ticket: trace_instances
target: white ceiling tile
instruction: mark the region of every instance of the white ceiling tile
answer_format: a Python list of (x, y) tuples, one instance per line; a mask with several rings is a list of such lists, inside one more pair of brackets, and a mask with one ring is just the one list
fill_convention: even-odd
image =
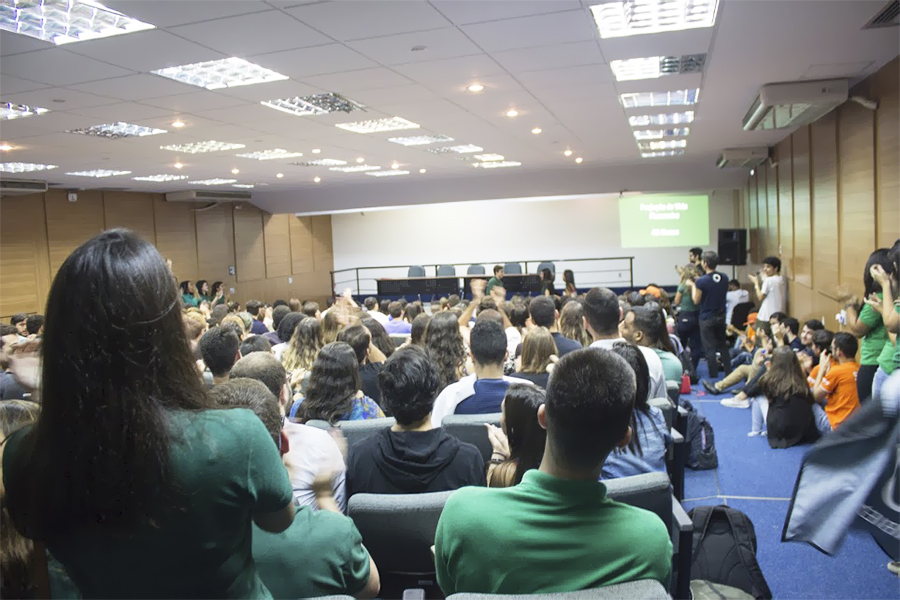
[(394, 67), (394, 69), (413, 80), (426, 85), (445, 85), (453, 81), (463, 89), (472, 81), (485, 77), (505, 74), (504, 70), (489, 56), (484, 53), (472, 56), (401, 65)]
[[(649, 92), (679, 90), (700, 88), (703, 81), (703, 73), (685, 73), (687, 74), (669, 75), (664, 76), (654, 79), (649, 79), (617, 82), (616, 87), (619, 94), (626, 93)], [(705, 93), (701, 89), (701, 102)]]
[[(451, 27), (440, 29), (347, 42), (348, 46), (382, 64), (389, 65), (398, 65), (417, 62), (425, 62), (479, 54), (481, 50), (465, 35), (456, 28)], [(413, 48), (423, 48), (425, 50), (413, 51)]]
[(520, 48), (553, 45), (567, 42), (588, 41), (596, 39), (598, 34), (588, 9), (580, 9), (544, 15), (523, 17), (463, 26), (461, 28), (471, 39), (487, 52), (496, 52)]
[(301, 80), (309, 76), (347, 71), (359, 70), (377, 66), (375, 62), (341, 44), (330, 44), (309, 48), (303, 48), (261, 55), (254, 57), (254, 62), (292, 78)]
[(132, 74), (132, 71), (103, 62), (69, 52), (59, 47), (5, 57), (0, 64), (0, 72), (11, 75), (57, 86), (74, 84)]
[(269, 121), (283, 115), (283, 119), (289, 119), (293, 116), (280, 112), (276, 111), (259, 103), (209, 110), (203, 112), (203, 117), (205, 118), (228, 123), (251, 123), (257, 121)]
[(52, 111), (60, 111), (95, 106), (108, 105), (116, 103), (115, 99), (86, 93), (67, 88), (46, 88), (14, 94), (4, 95), (3, 101), (46, 108)]
[(614, 78), (609, 67), (603, 64), (596, 64), (573, 67), (536, 71), (525, 72), (516, 74), (516, 79), (522, 83), (525, 87), (536, 92), (541, 89), (545, 89), (553, 87), (564, 88), (576, 88), (582, 86), (589, 86), (612, 82)]
[(4, 32), (0, 39), (0, 56), (7, 56), (19, 53), (53, 48), (55, 44), (24, 35)]
[(123, 100), (138, 100), (195, 92), (195, 87), (169, 79), (147, 74), (139, 74), (73, 85), (68, 88), (88, 93)]
[(333, 40), (277, 10), (268, 11), (175, 27), (168, 29), (173, 33), (212, 49), (229, 55), (245, 58), (257, 54), (327, 44)]
[(62, 132), (71, 129), (90, 126), (96, 124), (93, 118), (61, 112), (51, 112), (40, 116), (4, 121), (2, 127), (2, 133), (4, 141), (8, 141), (31, 136)]
[(169, 67), (221, 59), (228, 56), (161, 30), (149, 30), (130, 34), (82, 42), (67, 46), (72, 52), (114, 64), (131, 70), (145, 72)]
[(493, 55), (494, 59), (509, 72), (513, 73), (547, 69), (551, 69), (592, 64), (601, 64), (605, 62), (596, 41), (587, 41), (561, 44), (536, 48), (526, 48), (497, 53)]
[(654, 34), (601, 39), (598, 44), (606, 61), (657, 56), (678, 56), (693, 54), (705, 53), (709, 51), (713, 36), (714, 28), (702, 28)]
[(339, 2), (331, 2), (305, 5), (284, 10), (286, 12), (319, 31), (339, 41), (345, 41), (391, 35), (446, 27), (449, 23), (440, 13), (427, 3), (420, 0), (383, 0), (375, 1), (346, 0)]
[(0, 91), (4, 95), (40, 89), (49, 86), (45, 84), (23, 79), (0, 73)]
[[(379, 110), (387, 114), (400, 117), (414, 122), (425, 128), (433, 129), (442, 119), (465, 117), (468, 111), (449, 101), (440, 99), (432, 101), (393, 105), (379, 107)], [(397, 136), (416, 135), (415, 130), (406, 130), (397, 132)], [(348, 117), (348, 121), (361, 120)]]
[(294, 80), (281, 80), (283, 81), (268, 82), (261, 84), (241, 86), (216, 90), (217, 93), (249, 102), (257, 103), (264, 101), (321, 93), (325, 90), (314, 86)]
[(476, 2), (455, 0), (439, 0), (431, 3), (456, 25), (461, 25), (558, 12), (577, 9), (581, 7), (581, 3), (575, 0), (519, 0), (514, 2), (507, 0), (480, 0)]
[(861, 61), (863, 62), (827, 64), (819, 64), (811, 65), (801, 78), (810, 80), (834, 78), (852, 78), (859, 77), (865, 74), (869, 68), (873, 65), (874, 61)]
[(204, 91), (149, 99), (140, 103), (181, 112), (194, 113), (201, 113), (206, 110), (249, 104), (247, 101), (211, 91)]
[(314, 76), (304, 78), (304, 82), (321, 89), (332, 91), (346, 95), (358, 91), (411, 85), (412, 81), (406, 77), (386, 68), (380, 67), (347, 72)]
[[(138, 104), (133, 102), (122, 102), (103, 106), (81, 108), (68, 111), (69, 112), (94, 119), (98, 122), (116, 122), (121, 121), (142, 124), (142, 120), (171, 116), (170, 110)], [(170, 117), (169, 121), (175, 119)]]
[(267, 4), (257, 0), (178, 0), (177, 2), (156, 0), (106, 0), (104, 4), (129, 16), (162, 28), (244, 14), (271, 9)]
[(404, 86), (387, 88), (353, 92), (350, 97), (354, 100), (367, 106), (379, 109), (383, 106), (397, 104), (403, 104), (422, 101), (436, 100), (439, 96), (429, 89), (419, 85), (408, 85)]

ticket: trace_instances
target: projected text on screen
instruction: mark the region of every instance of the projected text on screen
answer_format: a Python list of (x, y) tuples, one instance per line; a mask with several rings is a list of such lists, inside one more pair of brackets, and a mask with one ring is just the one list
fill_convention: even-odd
[(709, 242), (708, 196), (675, 196), (645, 195), (633, 197), (624, 197), (619, 199), (619, 208), (621, 243), (622, 248), (678, 246), (706, 246)]

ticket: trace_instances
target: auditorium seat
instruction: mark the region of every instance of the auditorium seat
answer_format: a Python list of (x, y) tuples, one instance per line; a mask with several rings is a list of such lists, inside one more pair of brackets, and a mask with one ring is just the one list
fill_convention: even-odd
[(467, 270), (467, 275), (485, 275), (485, 267), (482, 265), (470, 265)]
[(684, 409), (673, 405), (668, 399), (662, 398), (648, 400), (649, 405), (655, 406), (662, 411), (666, 425), (674, 442), (668, 450), (666, 458), (666, 466), (673, 488), (673, 493), (676, 499), (683, 500), (684, 493), (685, 470), (690, 449), (686, 443), (683, 431), (678, 428), (681, 413)]
[(424, 589), (428, 598), (443, 597), (436, 581), (434, 559), (431, 548), (434, 544), (435, 532), (443, 508), (452, 491), (416, 494), (375, 494), (361, 493), (355, 494), (348, 500), (348, 514), (353, 520), (362, 537), (364, 544), (378, 568), (381, 581), (380, 598), (401, 598), (405, 589)]
[(503, 269), (505, 274), (522, 274), (522, 268), (520, 263), (506, 263)]
[[(343, 434), (347, 442), (348, 449), (352, 447), (357, 443), (376, 433), (380, 430), (393, 426), (396, 422), (393, 417), (346, 421), (340, 421), (335, 425)], [(313, 427), (327, 430), (331, 429), (331, 425), (327, 421), (321, 420), (309, 420), (306, 424)]]
[(542, 262), (538, 265), (537, 272), (541, 273), (545, 268), (550, 270), (555, 278), (555, 264), (552, 262)]
[(456, 275), (456, 268), (452, 265), (439, 265), (437, 269), (437, 276), (442, 277), (446, 276), (451, 277)]
[(441, 424), (446, 431), (460, 440), (474, 445), (480, 450), (486, 463), (491, 459), (492, 448), (485, 423), (489, 423), (498, 426), (500, 425), (501, 412), (490, 414), (462, 415), (449, 415), (443, 418)]
[(408, 273), (407, 277), (425, 277), (426, 273), (424, 267), (419, 265), (414, 266), (409, 266)]
[(446, 600), (620, 600), (668, 600), (670, 596), (662, 584), (654, 580), (640, 580), (603, 587), (576, 591), (540, 594), (527, 594), (505, 595), (470, 593), (459, 593), (448, 596)]
[(398, 348), (404, 344), (409, 338), (409, 334), (393, 334), (388, 334), (393, 343), (395, 348)]

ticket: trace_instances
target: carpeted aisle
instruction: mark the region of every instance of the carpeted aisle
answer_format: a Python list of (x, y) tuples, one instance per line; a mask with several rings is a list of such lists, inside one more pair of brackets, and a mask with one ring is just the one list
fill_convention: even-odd
[[(711, 396), (699, 384), (686, 397), (713, 426), (719, 462), (717, 470), (686, 472), (684, 509), (689, 510), (697, 506), (725, 504), (745, 512), (754, 524), (758, 541), (758, 561), (776, 599), (857, 599), (897, 599), (900, 595), (900, 579), (885, 568), (888, 558), (868, 535), (851, 531), (839, 552), (831, 558), (806, 544), (781, 542), (781, 532), (800, 463), (810, 446), (773, 450), (763, 437), (749, 437), (751, 410), (722, 407), (718, 401), (731, 395)], [(705, 361), (700, 363), (701, 377), (706, 377)]]

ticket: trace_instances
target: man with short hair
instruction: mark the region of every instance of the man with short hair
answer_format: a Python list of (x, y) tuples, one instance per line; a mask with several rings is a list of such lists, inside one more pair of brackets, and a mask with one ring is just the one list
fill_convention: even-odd
[(790, 346), (794, 352), (799, 352), (803, 350), (804, 346), (798, 336), (800, 326), (798, 320), (792, 317), (787, 317), (780, 323), (781, 343), (777, 339), (775, 344), (779, 346), (784, 345)]
[(390, 302), (388, 307), (389, 321), (384, 326), (385, 331), (389, 334), (409, 334), (411, 331), (411, 324), (401, 318), (405, 309), (403, 305), (400, 301)]
[[(361, 537), (352, 520), (342, 515), (326, 484), (316, 488), (316, 501), (321, 509), (315, 512), (308, 506), (297, 506), (292, 524), (283, 532), (276, 534), (266, 532), (254, 524), (252, 528), (252, 553), (257, 573), (273, 597), (282, 598), (314, 597), (343, 594), (353, 594), (360, 598), (373, 598), (380, 589), (380, 579), (377, 569), (362, 542)], [(235, 378), (213, 389), (212, 395), (217, 404), (221, 407), (250, 409), (261, 419), (281, 453), (290, 475), (290, 439), (283, 429), (283, 413), (275, 396), (260, 382), (245, 378)], [(297, 568), (298, 561), (304, 566), (301, 570)]]
[(369, 296), (364, 301), (364, 305), (369, 315), (383, 326), (386, 325), (389, 319), (387, 315), (379, 311), (379, 304), (375, 297)]
[(256, 335), (252, 335), (244, 339), (240, 347), (240, 353), (243, 358), (252, 353), (259, 352), (272, 353), (270, 342), (264, 336)]
[[(728, 290), (726, 294), (726, 325), (731, 325), (734, 307), (739, 304), (746, 303), (750, 301), (749, 293), (745, 290), (741, 288), (740, 283), (736, 278), (728, 281)], [(740, 327), (742, 324), (738, 324)]]
[[(699, 306), (699, 326), (710, 377), (714, 379), (718, 377), (718, 362), (716, 356), (717, 350), (721, 356), (726, 376), (731, 370), (730, 351), (726, 336), (726, 324), (725, 317), (728, 276), (715, 270), (718, 264), (718, 256), (714, 251), (703, 252), (701, 263), (706, 274), (694, 281), (687, 280), (686, 285), (690, 288), (693, 302)], [(696, 369), (700, 357), (692, 357)]]
[(819, 364), (822, 353), (830, 348), (833, 341), (834, 336), (833, 332), (823, 329), (814, 331), (811, 337), (811, 345), (803, 352), (798, 355), (801, 365), (806, 373), (810, 374), (813, 368)]
[(241, 340), (232, 328), (224, 326), (218, 326), (210, 329), (200, 338), (199, 347), (201, 355), (206, 366), (213, 376), (213, 386), (228, 380), (230, 371), (236, 361), (241, 358), (240, 350)]
[(320, 318), (321, 314), (319, 304), (313, 301), (306, 301), (303, 305), (301, 312), (305, 315), (309, 317)]
[(485, 291), (486, 295), (490, 296), (492, 288), (496, 287), (505, 288), (502, 280), (504, 275), (504, 270), (502, 265), (495, 265), (493, 268), (493, 277), (490, 278), (487, 284)]
[(274, 308), (272, 312), (272, 323), (273, 331), (263, 334), (263, 337), (267, 339), (272, 347), (274, 346), (290, 340), (282, 340), (278, 333), (278, 329), (284, 317), (291, 313), (291, 309), (286, 305), (281, 305)]
[(45, 320), (43, 315), (36, 314), (28, 316), (25, 322), (26, 332), (29, 337), (35, 337), (42, 334)]
[(347, 497), (357, 493), (398, 494), (434, 492), (452, 490), (471, 485), (482, 486), (486, 485), (484, 463), (481, 453), (474, 445), (462, 442), (442, 428), (433, 426), (431, 419), (434, 402), (440, 386), (437, 370), (425, 351), (415, 346), (408, 346), (398, 350), (388, 359), (378, 376), (384, 408), (393, 415), (397, 423), (389, 429), (385, 428), (350, 449), (347, 474)]
[(265, 314), (265, 309), (262, 303), (256, 300), (251, 300), (246, 303), (246, 311), (251, 315), (252, 319), (251, 326), (249, 330), (249, 333), (257, 335), (262, 335), (268, 333), (269, 331), (264, 322)]
[(27, 339), (27, 333), (26, 322), (28, 315), (24, 313), (19, 313), (12, 316), (10, 322), (12, 326), (16, 327), (17, 333), (21, 340)]
[[(560, 358), (570, 352), (584, 348), (581, 344), (562, 335), (558, 330), (559, 312), (556, 308), (553, 298), (546, 296), (539, 296), (532, 299), (527, 308), (529, 318), (526, 325), (529, 329), (535, 327), (546, 327), (550, 332), (554, 340), (557, 350), (557, 354)], [(520, 356), (522, 349), (521, 342), (515, 349), (515, 356)]]
[[(622, 320), (623, 313), (616, 295), (610, 290), (606, 288), (593, 288), (587, 293), (583, 304), (585, 328), (594, 341), (590, 347), (611, 350), (616, 342), (626, 342), (619, 330), (619, 324)], [(639, 347), (647, 363), (650, 377), (649, 386), (649, 398), (667, 398), (667, 391), (665, 374), (661, 360), (651, 348)]]
[(842, 423), (859, 407), (860, 403), (857, 391), (856, 379), (859, 366), (855, 361), (858, 345), (857, 339), (851, 334), (846, 332), (837, 332), (834, 336), (830, 350), (823, 352), (818, 366), (814, 368), (808, 379), (814, 400), (813, 410), (820, 433), (826, 433), (835, 429)]
[(759, 275), (751, 274), (749, 277), (754, 286), (755, 294), (761, 303), (758, 312), (758, 319), (767, 320), (773, 313), (786, 311), (786, 286), (784, 278), (781, 274), (781, 260), (774, 256), (764, 258), (762, 272), (763, 278), (761, 284)]
[(485, 311), (496, 313), (496, 318), (489, 314), (480, 316), (470, 331), (470, 353), (473, 360), (475, 373), (447, 386), (437, 397), (432, 414), (432, 427), (440, 427), (443, 417), (452, 414), (489, 414), (501, 412), (501, 404), (508, 388), (511, 383), (531, 383), (526, 380), (504, 376), (503, 371), (504, 364), (508, 356), (506, 335), (503, 328), (501, 315), (495, 311)]
[(546, 402), (537, 411), (538, 422), (546, 431), (546, 444), (540, 468), (526, 472), (521, 483), (511, 488), (495, 489), (469, 487), (452, 494), (444, 507), (435, 534), (435, 559), (437, 582), (447, 596), (458, 593), (535, 594), (583, 590), (643, 579), (653, 579), (668, 588), (671, 572), (672, 548), (669, 531), (654, 513), (608, 499), (605, 485), (598, 480), (606, 458), (614, 449), (626, 447), (633, 433), (629, 426), (636, 386), (633, 372), (623, 358), (607, 350), (581, 349), (561, 358), (547, 387)]
[(374, 400), (377, 404), (381, 405), (381, 391), (378, 384), (378, 377), (384, 365), (387, 356), (372, 343), (371, 333), (364, 325), (353, 325), (343, 329), (338, 333), (337, 341), (349, 344), (353, 349), (359, 362), (359, 371), (363, 394)]
[(672, 352), (662, 350), (659, 346), (659, 337), (661, 333), (667, 333), (661, 309), (645, 305), (629, 310), (620, 326), (621, 335), (625, 340), (642, 348), (648, 348), (656, 354), (662, 363), (666, 381), (680, 384), (684, 370), (682, 363)]
[(824, 325), (820, 320), (814, 319), (808, 319), (804, 324), (799, 334), (800, 340), (804, 347), (812, 353), (813, 339), (813, 334), (817, 331), (824, 330)]

